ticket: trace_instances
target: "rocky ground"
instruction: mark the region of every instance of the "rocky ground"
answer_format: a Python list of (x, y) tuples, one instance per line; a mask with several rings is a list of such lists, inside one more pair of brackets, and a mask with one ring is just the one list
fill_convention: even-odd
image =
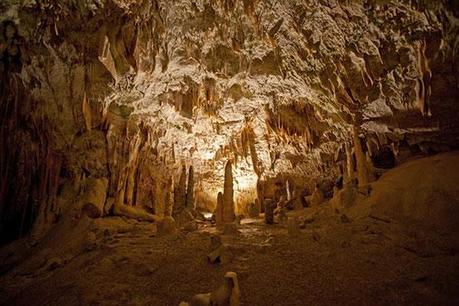
[(298, 237), (289, 236), (286, 228), (279, 225), (267, 226), (259, 219), (244, 220), (238, 235), (222, 237), (229, 245), (235, 258), (229, 263), (211, 265), (207, 260), (211, 236), (216, 229), (209, 224), (203, 224), (198, 231), (164, 236), (157, 234), (151, 224), (117, 218), (79, 221), (60, 230), (66, 235), (58, 234), (32, 247), (34, 254), (22, 264), (2, 275), (0, 279), (0, 305), (176, 305), (197, 293), (210, 291), (220, 284), (226, 271), (238, 272), (242, 305), (457, 305), (459, 296), (459, 258), (456, 247), (442, 245), (440, 237), (420, 231), (414, 226), (410, 227), (388, 220), (382, 220), (374, 217), (352, 220), (334, 212), (326, 205), (315, 208), (294, 212), (307, 222)]

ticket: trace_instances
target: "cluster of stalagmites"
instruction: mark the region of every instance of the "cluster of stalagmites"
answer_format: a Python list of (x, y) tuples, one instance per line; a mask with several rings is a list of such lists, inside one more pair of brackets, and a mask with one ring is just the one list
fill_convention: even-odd
[[(296, 182), (294, 187), (288, 177), (268, 181), (259, 179), (257, 189), (257, 199), (246, 207), (244, 212), (238, 211), (247, 217), (254, 218), (259, 217), (260, 213), (264, 213), (264, 223), (273, 224), (277, 222), (287, 227), (293, 236), (298, 232), (298, 228), (304, 225), (303, 221), (287, 217), (287, 211), (303, 209), (305, 207), (318, 205), (328, 200), (332, 207), (338, 211), (352, 206), (360, 198), (368, 195), (371, 191), (370, 183), (385, 170), (374, 167), (367, 142), (365, 151), (360, 136), (359, 128), (354, 126), (350, 131), (350, 141), (345, 143), (336, 155), (335, 163), (339, 169), (340, 175), (335, 182), (324, 186), (322, 182), (314, 184), (310, 192), (306, 193), (308, 189)], [(231, 165), (228, 161), (225, 170), (224, 192), (217, 195), (217, 207), (215, 211), (216, 226), (222, 229), (234, 223), (234, 205), (232, 195), (232, 180)]]
[[(183, 164), (179, 178), (178, 183), (174, 185), (174, 179), (172, 175), (168, 178), (163, 186), (162, 194), (164, 194), (164, 201), (155, 200), (156, 206), (151, 208), (152, 212), (149, 212), (143, 208), (133, 206), (126, 196), (126, 187), (129, 187), (129, 183), (125, 183), (119, 184), (115, 197), (106, 198), (110, 181), (106, 178), (86, 178), (81, 193), (79, 201), (82, 213), (92, 218), (97, 218), (112, 214), (147, 221), (157, 222), (159, 231), (166, 233), (173, 233), (176, 229), (176, 219), (179, 219), (179, 224), (182, 225), (195, 219), (197, 216), (195, 209), (194, 184), (194, 173), (192, 165), (189, 167), (187, 176), (187, 169)], [(130, 154), (129, 163), (133, 160), (132, 154), (139, 151), (134, 148)], [(129, 177), (118, 178), (124, 182), (129, 182)], [(126, 169), (123, 173), (130, 173)]]

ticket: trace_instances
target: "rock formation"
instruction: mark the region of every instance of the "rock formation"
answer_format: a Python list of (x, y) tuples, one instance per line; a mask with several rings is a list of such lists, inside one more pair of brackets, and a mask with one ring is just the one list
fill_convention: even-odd
[(265, 210), (264, 220), (266, 224), (273, 224), (274, 222), (274, 211), (276, 204), (270, 199), (265, 199), (264, 204), (264, 212)]
[(223, 222), (230, 223), (235, 221), (234, 201), (233, 178), (232, 169), (232, 165), (231, 161), (227, 161), (225, 168), (224, 184), (223, 201)]
[(172, 175), (168, 181), (167, 180), (166, 191), (164, 197), (164, 216), (167, 217), (171, 217), (173, 213), (174, 205), (174, 181)]
[(222, 227), (224, 222), (223, 214), (224, 202), (223, 193), (219, 192), (217, 196), (217, 202), (216, 209), (214, 214), (215, 214), (216, 223), (217, 227)]
[(80, 200), (81, 202), (81, 208), (82, 212), (92, 218), (96, 218), (104, 216), (104, 208), (106, 197), (108, 184), (108, 180), (105, 178), (88, 178), (85, 183), (84, 190)]
[(237, 274), (234, 272), (227, 272), (224, 277), (224, 283), (219, 287), (210, 293), (204, 294), (197, 294), (191, 299), (190, 303), (183, 302), (179, 305), (198, 306), (208, 306), (217, 305), (240, 306), (240, 291)]
[(357, 175), (358, 183), (359, 187), (363, 187), (367, 185), (367, 184), (371, 182), (370, 174), (367, 166), (367, 162), (365, 154), (364, 154), (361, 142), (357, 128), (354, 125), (353, 130), (354, 150), (356, 161)]
[(189, 168), (188, 177), (188, 181), (186, 195), (186, 207), (193, 209), (195, 208), (194, 181), (194, 175), (193, 166), (190, 166)]
[(178, 183), (175, 187), (174, 192), (174, 211), (177, 213), (181, 211), (182, 209), (186, 207), (187, 191), (186, 180), (187, 182), (187, 174), (186, 167), (187, 166), (183, 165), (182, 166)]
[[(432, 182), (411, 165), (412, 160), (435, 157), (459, 149), (459, 105), (458, 101), (459, 59), (459, 6), (457, 0), (432, 1), (420, 0), (345, 0), (217, 0), (1, 0), (0, 5), (0, 246), (21, 243), (41, 247), (41, 243), (58, 238), (53, 229), (73, 230), (74, 222), (90, 224), (84, 230), (114, 221), (170, 233), (181, 232), (173, 237), (197, 239), (184, 233), (206, 228), (201, 212), (214, 211), (219, 231), (234, 232), (243, 215), (257, 216), (264, 211), (266, 224), (274, 223), (274, 205), (279, 202), (279, 221), (288, 215), (333, 208), (352, 219), (351, 226), (360, 221), (349, 213), (364, 207), (388, 216), (430, 224), (428, 214), (432, 211), (432, 228), (447, 222), (446, 234), (454, 225), (455, 192), (455, 181), (442, 177), (444, 172), (452, 178), (451, 165), (433, 159), (426, 163), (439, 180)], [(70, 259), (53, 257), (38, 260), (46, 270), (64, 269)], [(21, 292), (34, 292), (34, 274), (14, 270), (17, 275), (28, 275)], [(88, 252), (96, 249), (102, 232), (80, 235), (88, 238)], [(436, 277), (416, 274), (416, 285), (429, 287)], [(414, 171), (403, 180), (394, 178), (392, 167)], [(389, 181), (407, 189), (417, 181), (416, 194), (401, 194)], [(35, 260), (34, 249), (21, 245), (18, 253)], [(82, 296), (82, 304), (92, 304), (93, 300)], [(372, 221), (367, 232), (377, 232)], [(408, 292), (434, 292), (429, 290), (412, 289)], [(314, 242), (320, 240), (319, 234), (311, 234)], [(112, 265), (100, 263), (100, 271)], [(50, 304), (66, 304), (58, 299)], [(48, 296), (61, 297), (51, 291)], [(379, 242), (368, 247), (377, 249)], [(445, 263), (455, 256), (446, 256)], [(449, 253), (456, 254), (457, 246)]]

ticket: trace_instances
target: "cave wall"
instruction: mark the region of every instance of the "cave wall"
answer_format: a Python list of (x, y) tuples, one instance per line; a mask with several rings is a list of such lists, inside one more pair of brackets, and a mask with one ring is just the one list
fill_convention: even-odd
[(4, 242), (33, 231), (37, 236), (64, 216), (79, 217), (81, 202), (95, 179), (107, 179), (102, 214), (111, 214), (115, 203), (137, 206), (158, 214), (163, 213), (171, 178), (177, 185), (182, 165), (194, 166), (197, 205), (212, 210), (218, 192), (223, 190), (224, 163), (233, 159), (236, 197), (250, 203), (257, 195), (257, 183), (274, 195), (278, 187), (283, 190), (287, 179), (296, 194), (310, 195), (319, 181), (326, 192), (355, 158), (353, 130), (355, 126), (370, 168), (389, 168), (413, 157), (457, 148), (459, 127), (457, 98), (458, 78), (458, 7), (455, 1), (311, 1), (201, 0), (159, 1), (97, 0), (73, 1), (9, 1), (0, 3), (1, 26), (0, 31), (1, 78), (0, 233)]

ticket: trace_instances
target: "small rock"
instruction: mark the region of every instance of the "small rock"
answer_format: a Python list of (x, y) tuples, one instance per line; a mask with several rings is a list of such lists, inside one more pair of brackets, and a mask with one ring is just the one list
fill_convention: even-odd
[(342, 214), (340, 218), (341, 223), (348, 223), (352, 222), (350, 220), (347, 216), (348, 215)]
[(56, 257), (49, 259), (46, 265), (46, 270), (49, 271), (53, 271), (57, 269), (58, 268), (63, 266), (63, 260), (57, 257)]
[(223, 232), (228, 235), (237, 234), (238, 232), (237, 228), (237, 224), (235, 223), (225, 223), (224, 226)]
[(288, 229), (288, 233), (290, 237), (296, 237), (300, 234), (300, 230), (298, 222), (296, 217), (289, 217), (287, 221)]
[(193, 221), (188, 222), (183, 228), (183, 230), (190, 232), (192, 231), (196, 231), (198, 228), (197, 222), (193, 220)]
[(312, 239), (317, 242), (321, 239), (320, 235), (316, 232), (313, 232), (312, 235)]
[(87, 251), (91, 251), (95, 249), (97, 246), (97, 238), (95, 233), (93, 232), (89, 232), (87, 235), (86, 240), (84, 245), (84, 249)]
[(176, 225), (175, 220), (171, 217), (165, 217), (159, 222), (158, 227), (158, 231), (163, 234), (172, 234), (176, 232)]

